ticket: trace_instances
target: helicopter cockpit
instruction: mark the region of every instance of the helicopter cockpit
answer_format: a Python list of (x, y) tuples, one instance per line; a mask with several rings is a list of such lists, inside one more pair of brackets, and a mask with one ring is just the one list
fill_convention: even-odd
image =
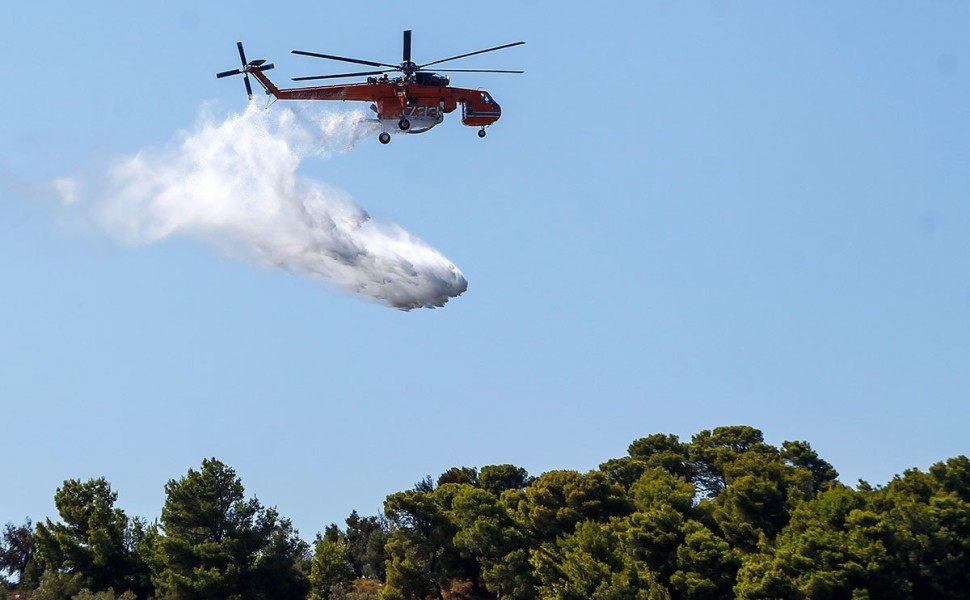
[(484, 102), (492, 107), (492, 108), (501, 110), (499, 104), (492, 98), (488, 92), (483, 90), (481, 93), (481, 97)]

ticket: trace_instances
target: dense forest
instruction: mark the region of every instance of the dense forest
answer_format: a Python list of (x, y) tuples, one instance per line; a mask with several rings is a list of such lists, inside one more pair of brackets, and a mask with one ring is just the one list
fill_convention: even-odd
[(342, 525), (332, 524), (310, 544), (300, 538), (288, 519), (246, 495), (234, 470), (214, 458), (165, 485), (166, 500), (157, 521), (132, 518), (115, 505), (117, 495), (105, 479), (65, 481), (54, 497), (60, 520), (6, 525), (0, 543), (1, 598), (42, 600), (135, 598), (320, 600), (499, 599), (584, 600), (758, 598), (970, 598), (970, 461), (964, 455), (932, 465), (927, 472), (911, 469), (878, 488), (861, 481), (854, 489), (839, 482), (837, 471), (805, 442), (784, 442), (780, 448), (764, 442), (763, 432), (745, 425), (703, 430), (686, 443), (672, 435), (656, 434), (633, 441), (626, 456), (607, 460), (594, 472), (552, 471), (534, 477), (513, 464), (455, 468), (385, 498), (384, 514), (364, 517), (353, 512)]

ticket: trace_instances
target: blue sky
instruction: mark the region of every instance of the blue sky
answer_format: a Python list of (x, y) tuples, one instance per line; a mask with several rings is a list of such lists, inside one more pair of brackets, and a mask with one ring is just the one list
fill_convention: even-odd
[[(970, 380), (970, 43), (970, 5), (959, 3), (620, 2), (576, 10), (540, 2), (496, 2), (487, 16), (461, 4), (433, 8), (294, 2), (273, 9), (262, 3), (109, 3), (12, 5), (0, 46), (6, 59), (0, 161), (0, 405), (7, 456), (0, 522), (53, 516), (53, 491), (67, 478), (107, 477), (129, 515), (159, 516), (166, 484), (213, 455), (236, 469), (250, 493), (279, 508), (308, 537), (351, 512), (378, 513), (384, 496), (455, 465), (517, 464), (536, 474), (555, 468), (589, 469), (623, 453), (631, 440), (656, 432), (690, 435), (718, 425), (747, 424), (763, 429), (768, 441), (807, 440), (842, 473), (842, 481), (884, 483), (894, 474), (966, 452)], [(483, 141), (454, 114), (428, 135), (397, 137), (387, 147), (368, 137), (348, 153), (301, 162), (300, 174), (347, 193), (377, 220), (400, 225), (452, 260), (468, 279), (468, 291), (441, 309), (399, 312), (311, 279), (236, 260), (201, 239), (179, 237), (133, 248), (85, 227), (47, 191), (53, 179), (96, 175), (120, 158), (169, 147), (194, 127), (204, 106), (222, 117), (246, 107), (242, 83), (213, 76), (236, 65), (235, 41), (244, 40), (249, 57), (275, 61), (274, 81), (343, 68), (288, 53), (298, 49), (395, 62), (405, 28), (414, 30), (413, 55), (420, 62), (523, 39), (528, 45), (472, 59), (454, 67), (526, 69), (522, 76), (453, 74), (454, 85), (487, 88), (504, 107), (503, 117)]]

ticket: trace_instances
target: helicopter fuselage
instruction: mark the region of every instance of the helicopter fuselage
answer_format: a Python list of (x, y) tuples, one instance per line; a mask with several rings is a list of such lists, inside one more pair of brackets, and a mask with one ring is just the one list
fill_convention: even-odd
[[(522, 45), (526, 42), (520, 41), (457, 55), (421, 64), (411, 60), (411, 30), (404, 30), (402, 62), (394, 64), (293, 49), (294, 54), (368, 66), (378, 70), (315, 76), (294, 77), (293, 81), (303, 81), (367, 76), (366, 83), (314, 86), (280, 89), (263, 73), (275, 67), (264, 60), (247, 61), (242, 42), (236, 42), (242, 67), (217, 73), (216, 78), (242, 75), (248, 96), (252, 100), (253, 92), (249, 77), (253, 76), (268, 94), (279, 100), (368, 101), (382, 130), (378, 138), (382, 144), (388, 144), (391, 138), (389, 130), (411, 133), (420, 133), (429, 130), (444, 120), (444, 115), (453, 112), (460, 106), (462, 110), (462, 124), (479, 128), (478, 137), (486, 137), (486, 128), (501, 118), (501, 107), (486, 90), (451, 87), (449, 77), (440, 72), (491, 73), (524, 73), (520, 70), (490, 69), (452, 69), (436, 67), (439, 72), (434, 72), (426, 67)], [(390, 78), (387, 73), (401, 73), (400, 77)]]
[[(371, 78), (365, 83), (278, 89), (259, 69), (250, 72), (269, 94), (280, 100), (310, 100), (369, 101), (379, 120), (385, 128), (393, 127), (415, 133), (423, 132), (442, 122), (445, 114), (453, 112), (460, 106), (462, 110), (462, 123), (467, 126), (484, 128), (496, 122), (501, 117), (501, 107), (486, 90), (449, 87), (448, 78), (431, 73), (423, 74), (423, 83), (398, 79)], [(407, 127), (400, 126), (406, 121)]]

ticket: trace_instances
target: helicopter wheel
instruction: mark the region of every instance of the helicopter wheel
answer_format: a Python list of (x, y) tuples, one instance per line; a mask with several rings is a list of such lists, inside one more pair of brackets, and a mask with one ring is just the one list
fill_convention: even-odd
[(482, 138), (486, 137), (486, 132), (484, 128), (483, 128), (478, 131), (478, 135), (481, 139)]
[(407, 131), (410, 127), (410, 123), (407, 118), (402, 118), (399, 122), (399, 128), (403, 131)]
[(380, 143), (384, 144), (388, 144), (389, 143), (391, 138), (390, 134), (386, 132), (382, 132), (379, 136), (379, 139)]

